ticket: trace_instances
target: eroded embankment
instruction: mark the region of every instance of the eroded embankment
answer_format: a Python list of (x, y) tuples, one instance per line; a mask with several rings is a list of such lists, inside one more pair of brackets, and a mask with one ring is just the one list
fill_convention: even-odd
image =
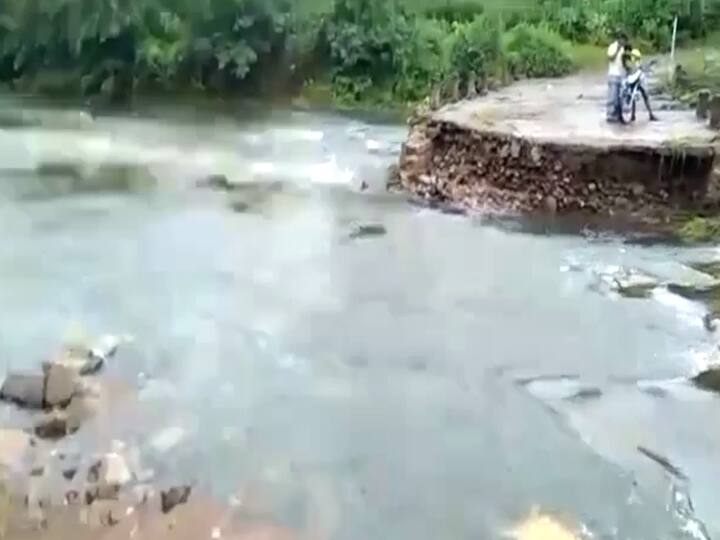
[(414, 126), (401, 154), (399, 180), (402, 188), (428, 201), (456, 204), (466, 208), (492, 212), (528, 212), (542, 210), (570, 212), (584, 210), (598, 213), (609, 210), (630, 211), (667, 208), (692, 203), (713, 204), (708, 192), (715, 154), (711, 147), (686, 150), (668, 147), (616, 146), (603, 147), (564, 143), (540, 142), (514, 135), (469, 129), (446, 122), (429, 121)]

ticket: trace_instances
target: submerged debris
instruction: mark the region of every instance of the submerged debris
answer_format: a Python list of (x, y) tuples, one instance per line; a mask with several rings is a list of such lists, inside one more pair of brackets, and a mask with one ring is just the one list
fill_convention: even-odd
[(676, 478), (683, 480), (687, 480), (687, 476), (678, 467), (674, 465), (665, 457), (643, 446), (638, 446), (637, 450), (642, 454), (658, 464), (667, 472)]

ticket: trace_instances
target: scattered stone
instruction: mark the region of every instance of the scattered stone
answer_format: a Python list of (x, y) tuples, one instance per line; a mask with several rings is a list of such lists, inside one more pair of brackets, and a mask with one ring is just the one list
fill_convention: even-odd
[(191, 493), (192, 486), (183, 486), (179, 487), (173, 487), (166, 491), (161, 491), (161, 511), (166, 514), (172, 511), (176, 506), (187, 503)]
[(86, 504), (90, 505), (95, 501), (101, 500), (102, 501), (118, 500), (120, 494), (121, 486), (117, 485), (104, 484), (89, 487), (86, 489), (85, 496)]
[(213, 174), (204, 179), (199, 182), (199, 187), (204, 187), (223, 190), (230, 190), (234, 187), (232, 183), (225, 175), (221, 174)]
[(231, 205), (231, 207), (234, 212), (241, 213), (246, 213), (250, 211), (251, 209), (251, 205), (245, 201), (234, 201)]
[(42, 439), (58, 440), (76, 431), (76, 429), (70, 429), (68, 421), (68, 416), (66, 412), (58, 410), (54, 410), (44, 415), (43, 415), (34, 428), (35, 435)]
[(557, 199), (553, 196), (547, 196), (544, 200), (544, 205), (545, 211), (551, 214), (557, 213), (558, 207), (558, 203)]
[(40, 409), (44, 406), (44, 400), (45, 378), (43, 374), (18, 373), (11, 373), (6, 378), (0, 390), (0, 399), (12, 402), (24, 407)]
[(645, 192), (645, 187), (643, 184), (639, 183), (634, 183), (631, 187), (631, 191), (634, 197), (641, 197)]
[(117, 501), (105, 500), (95, 500), (88, 507), (86, 517), (86, 525), (94, 528), (107, 527), (111, 527), (117, 525), (126, 514), (125, 510), (126, 506)]
[(78, 504), (80, 501), (80, 496), (79, 494), (76, 490), (72, 489), (66, 492), (65, 499), (66, 504), (71, 505)]
[(383, 225), (379, 224), (363, 224), (356, 226), (353, 230), (349, 235), (350, 239), (358, 239), (362, 238), (382, 236), (387, 234), (387, 230)]
[(540, 164), (542, 160), (542, 150), (537, 146), (533, 146), (531, 149), (531, 157), (532, 161), (536, 164)]
[(86, 491), (85, 496), (87, 504), (91, 504), (94, 500), (112, 500), (117, 499), (121, 488), (129, 483), (132, 479), (132, 474), (125, 459), (121, 454), (114, 452), (108, 452), (90, 466), (87, 473), (87, 481), (89, 485)]

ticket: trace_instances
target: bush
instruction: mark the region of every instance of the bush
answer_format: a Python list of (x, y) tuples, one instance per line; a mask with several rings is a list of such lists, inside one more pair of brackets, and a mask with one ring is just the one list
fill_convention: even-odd
[(336, 0), (332, 14), (327, 18), (325, 31), (334, 96), (341, 102), (354, 102), (362, 100), (366, 91), (372, 88), (391, 88), (397, 75), (396, 70), (400, 62), (398, 53), (413, 33), (409, 17), (401, 10), (396, 10), (395, 6), (381, 0)]
[(472, 73), (484, 80), (498, 73), (502, 65), (503, 55), (500, 22), (499, 20), (492, 20), (485, 16), (477, 16), (470, 23), (461, 25), (456, 24), (454, 28), (454, 34), (450, 48), (450, 67), (454, 75), (464, 79)]
[(398, 63), (397, 77), (393, 90), (394, 97), (404, 102), (419, 101), (430, 94), (434, 85), (442, 82), (448, 76), (450, 49), (452, 42), (452, 36), (449, 24), (439, 20), (420, 18), (412, 27), (407, 39), (402, 42), (398, 55)]
[(546, 27), (522, 24), (509, 31), (505, 36), (505, 49), (508, 66), (512, 75), (516, 77), (558, 77), (568, 74), (574, 67), (569, 45), (561, 36)]

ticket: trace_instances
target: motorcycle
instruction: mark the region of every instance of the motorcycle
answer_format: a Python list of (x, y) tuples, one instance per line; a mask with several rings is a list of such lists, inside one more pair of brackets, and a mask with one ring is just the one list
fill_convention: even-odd
[(641, 65), (624, 79), (621, 88), (621, 111), (622, 119), (627, 123), (631, 122), (635, 120), (635, 112), (638, 100), (641, 96), (640, 88), (645, 88), (647, 92), (647, 76), (657, 62), (653, 60), (644, 65)]

